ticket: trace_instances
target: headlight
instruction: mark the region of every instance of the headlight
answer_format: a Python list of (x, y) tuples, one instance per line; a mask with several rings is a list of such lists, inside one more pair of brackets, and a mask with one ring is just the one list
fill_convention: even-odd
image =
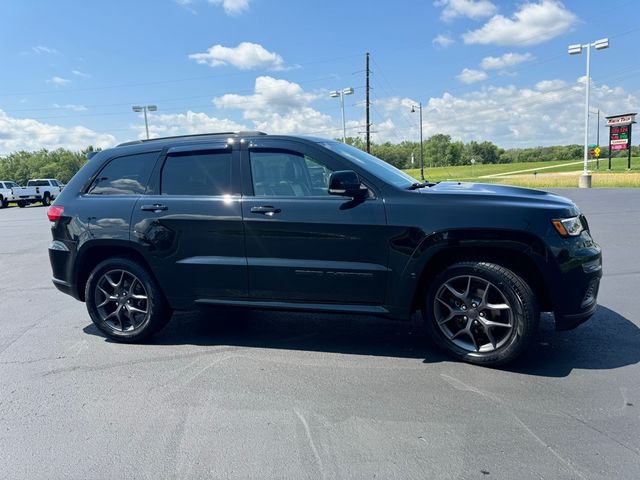
[(577, 236), (584, 230), (580, 216), (569, 218), (552, 220), (552, 223), (556, 230), (561, 236), (566, 237), (573, 236)]

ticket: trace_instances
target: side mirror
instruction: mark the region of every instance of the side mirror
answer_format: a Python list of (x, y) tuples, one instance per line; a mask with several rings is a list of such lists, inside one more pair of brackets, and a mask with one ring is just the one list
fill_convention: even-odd
[(356, 172), (349, 170), (345, 170), (341, 171), (336, 171), (331, 174), (329, 181), (329, 194), (334, 195), (346, 196), (354, 198), (364, 196), (368, 190), (362, 186), (359, 176)]

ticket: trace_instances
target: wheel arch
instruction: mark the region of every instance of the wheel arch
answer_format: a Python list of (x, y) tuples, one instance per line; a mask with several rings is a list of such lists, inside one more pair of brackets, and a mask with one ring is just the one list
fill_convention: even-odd
[(538, 299), (541, 311), (553, 311), (553, 302), (545, 277), (544, 267), (548, 264), (548, 254), (542, 241), (536, 237), (525, 232), (499, 231), (458, 231), (456, 232), (441, 232), (429, 240), (425, 239), (422, 243), (432, 243), (426, 249), (424, 245), (421, 260), (412, 270), (417, 273), (417, 280), (411, 301), (412, 311), (419, 310), (425, 301), (429, 283), (447, 266), (464, 261), (478, 261), (498, 264), (511, 270), (529, 285)]
[(140, 252), (131, 246), (124, 243), (107, 243), (101, 242), (95, 243), (93, 242), (79, 251), (76, 261), (76, 285), (78, 297), (81, 301), (85, 301), (85, 288), (91, 271), (101, 262), (110, 258), (119, 257), (126, 258), (140, 264), (154, 280), (166, 299), (166, 294), (162, 288), (148, 262)]

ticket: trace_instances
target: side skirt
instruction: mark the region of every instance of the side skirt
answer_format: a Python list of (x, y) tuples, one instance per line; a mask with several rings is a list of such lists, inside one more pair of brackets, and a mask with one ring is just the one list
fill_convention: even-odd
[(330, 304), (318, 303), (286, 302), (257, 300), (234, 300), (212, 299), (198, 299), (194, 302), (199, 305), (226, 306), (248, 307), (251, 308), (285, 310), (294, 310), (328, 312), (357, 313), (377, 315), (389, 315), (389, 310), (383, 306), (375, 305)]

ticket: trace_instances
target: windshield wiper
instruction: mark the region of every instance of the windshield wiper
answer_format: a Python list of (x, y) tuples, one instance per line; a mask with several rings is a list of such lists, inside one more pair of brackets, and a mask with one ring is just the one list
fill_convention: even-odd
[(407, 187), (408, 190), (413, 190), (422, 188), (429, 187), (436, 185), (436, 183), (428, 182), (430, 181), (426, 181), (424, 182), (416, 182)]

